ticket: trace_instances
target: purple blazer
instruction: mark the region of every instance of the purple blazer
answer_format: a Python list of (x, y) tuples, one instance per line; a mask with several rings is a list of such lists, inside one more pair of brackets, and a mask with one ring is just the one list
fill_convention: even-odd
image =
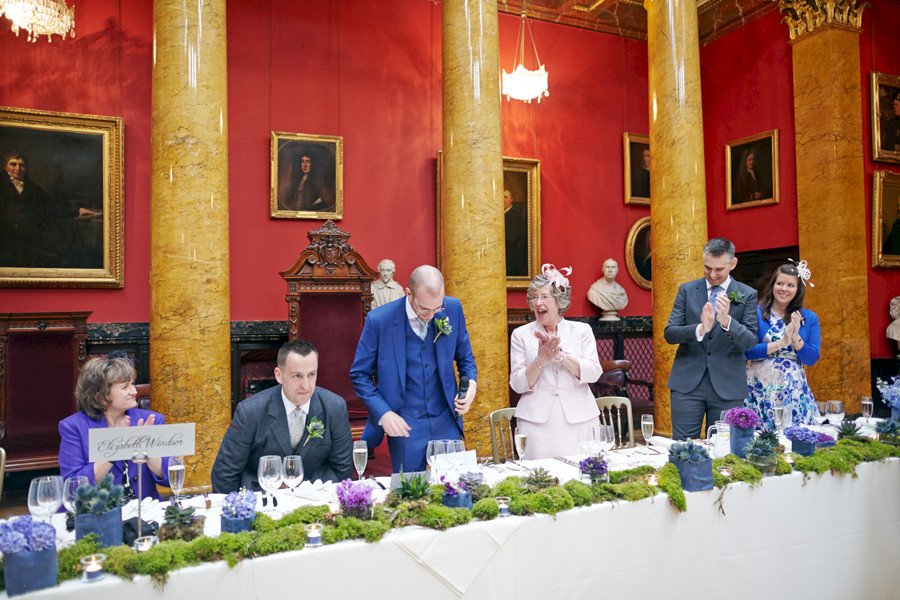
[[(61, 436), (60, 450), (58, 459), (61, 475), (64, 479), (73, 476), (86, 476), (91, 484), (95, 485), (93, 462), (89, 462), (88, 435), (89, 429), (109, 427), (104, 416), (95, 421), (80, 411), (59, 422), (58, 430)], [(163, 457), (162, 462), (162, 477), (156, 477), (145, 463), (142, 467), (142, 498), (150, 497), (156, 499), (161, 498), (155, 484), (167, 485), (168, 457)], [(165, 424), (164, 416), (158, 413), (137, 408), (126, 410), (133, 427), (141, 419), (146, 420), (150, 415), (155, 415), (155, 424)], [(136, 495), (138, 488), (138, 465), (130, 461), (126, 461), (129, 479)], [(120, 463), (115, 463), (110, 471), (114, 476), (115, 483), (121, 486), (123, 473), (120, 468)]]

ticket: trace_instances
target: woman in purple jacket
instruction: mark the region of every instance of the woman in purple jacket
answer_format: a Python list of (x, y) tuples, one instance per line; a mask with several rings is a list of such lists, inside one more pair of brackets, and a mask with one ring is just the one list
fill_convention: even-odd
[(812, 365), (819, 359), (821, 337), (818, 318), (815, 313), (803, 307), (806, 288), (810, 273), (804, 260), (797, 264), (784, 264), (776, 269), (757, 309), (759, 343), (744, 353), (749, 360), (747, 369), (749, 396), (745, 404), (759, 413), (765, 427), (773, 429), (772, 402), (777, 399), (783, 402), (786, 414), (790, 414), (790, 425), (807, 424), (811, 422), (816, 412), (815, 400), (807, 382), (804, 365)]
[[(108, 474), (112, 472), (116, 484), (126, 486), (126, 496), (130, 487), (137, 495), (138, 483), (138, 465), (129, 460), (112, 462), (107, 461), (89, 462), (88, 436), (90, 428), (123, 427), (159, 424), (166, 422), (162, 414), (137, 408), (134, 380), (136, 375), (135, 369), (126, 358), (93, 358), (84, 365), (76, 385), (75, 395), (78, 412), (60, 421), (59, 426), (61, 441), (58, 461), (62, 477), (86, 476), (91, 484), (101, 480)], [(159, 499), (156, 483), (166, 484), (168, 458), (150, 458), (141, 466), (142, 472), (141, 496)]]

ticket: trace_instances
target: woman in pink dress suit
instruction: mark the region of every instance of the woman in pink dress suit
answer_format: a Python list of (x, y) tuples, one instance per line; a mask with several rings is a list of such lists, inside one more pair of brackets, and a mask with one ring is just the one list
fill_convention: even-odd
[[(510, 360), (511, 364), (510, 387), (521, 395), (515, 414), (519, 432), (528, 434), (524, 459), (533, 459), (580, 454), (579, 431), (598, 424), (599, 411), (590, 386), (602, 374), (595, 340), (590, 326), (584, 323), (568, 321), (562, 318), (570, 303), (571, 289), (567, 278), (552, 265), (546, 264), (527, 290), (528, 305), (534, 311), (535, 321), (514, 330), (511, 337)], [(571, 274), (571, 268), (564, 268), (565, 275)]]

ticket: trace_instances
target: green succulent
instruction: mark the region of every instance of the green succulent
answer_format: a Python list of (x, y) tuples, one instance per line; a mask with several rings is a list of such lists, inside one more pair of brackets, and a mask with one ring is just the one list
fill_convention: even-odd
[(744, 451), (747, 457), (753, 456), (758, 457), (769, 457), (775, 455), (775, 446), (767, 439), (760, 437), (755, 438), (744, 447)]
[(194, 508), (190, 507), (182, 509), (177, 505), (171, 505), (166, 508), (165, 515), (165, 524), (175, 526), (188, 526), (192, 524), (193, 518)]
[(76, 514), (102, 514), (110, 510), (125, 504), (123, 485), (114, 485), (114, 479), (112, 474), (108, 474), (102, 481), (94, 486), (82, 486), (77, 489), (74, 505)]
[(843, 421), (837, 431), (838, 439), (842, 439), (848, 437), (859, 436), (861, 433), (859, 427), (852, 421)]
[(548, 470), (542, 467), (538, 467), (531, 470), (525, 480), (525, 488), (531, 493), (553, 486), (558, 486), (559, 482), (558, 478), (551, 475)]
[(767, 429), (760, 432), (757, 439), (762, 439), (766, 441), (774, 448), (779, 444), (777, 433), (773, 430)]
[(401, 470), (401, 482), (396, 491), (399, 496), (404, 499), (417, 499), (422, 497), (429, 493), (429, 484), (426, 475), (415, 475), (407, 479)]
[(897, 420), (891, 419), (886, 419), (881, 421), (876, 424), (876, 432), (880, 434), (893, 435), (897, 435), (900, 430), (900, 424)]

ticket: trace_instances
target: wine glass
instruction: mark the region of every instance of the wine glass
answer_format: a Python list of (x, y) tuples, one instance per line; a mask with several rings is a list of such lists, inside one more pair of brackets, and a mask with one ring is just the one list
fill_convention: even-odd
[(514, 442), (516, 450), (519, 460), (523, 460), (526, 451), (527, 441), (527, 433), (522, 431), (517, 427), (514, 431)]
[(368, 454), (367, 442), (363, 440), (353, 442), (353, 460), (354, 466), (360, 480), (367, 464)]
[(169, 486), (172, 491), (174, 504), (179, 505), (178, 496), (183, 488), (185, 477), (185, 461), (183, 456), (173, 456), (169, 458), (168, 467), (168, 478)]
[(444, 440), (429, 440), (427, 444), (426, 455), (428, 464), (431, 468), (431, 480), (434, 485), (440, 483), (440, 472), (438, 468), (438, 463), (442, 463), (443, 461), (441, 457), (446, 453), (446, 445)]
[(74, 506), (77, 495), (78, 488), (89, 485), (89, 480), (87, 476), (73, 476), (65, 479), (63, 487), (63, 504), (69, 513), (75, 513), (75, 508)]
[(47, 476), (36, 478), (31, 480), (28, 493), (28, 508), (33, 517), (40, 520), (49, 522), (50, 518), (62, 504), (63, 494), (63, 479), (59, 476)]
[(283, 462), (281, 457), (276, 455), (266, 455), (259, 458), (258, 467), (258, 478), (260, 486), (269, 497), (273, 498), (272, 506), (267, 512), (274, 512), (274, 491), (280, 486), (283, 476)]
[(827, 413), (827, 402), (816, 402), (816, 414), (814, 415), (819, 426), (823, 425), (828, 418)]
[(297, 455), (290, 455), (283, 458), (283, 476), (284, 482), (288, 487), (292, 496), (294, 495), (294, 488), (301, 484), (304, 473), (302, 457)]
[(646, 445), (649, 447), (649, 441), (653, 434), (654, 428), (654, 419), (653, 415), (648, 414), (644, 414), (641, 418), (641, 432), (644, 439)]
[(605, 454), (614, 448), (616, 444), (616, 436), (614, 427), (610, 425), (600, 425), (599, 430), (600, 450)]
[(844, 406), (842, 401), (828, 401), (827, 406), (827, 411), (829, 423), (833, 425), (836, 429), (840, 428), (844, 415)]
[(865, 423), (868, 428), (869, 425), (869, 420), (873, 413), (874, 405), (872, 397), (861, 397), (861, 406), (863, 415), (865, 419)]
[(585, 458), (589, 457), (593, 448), (595, 439), (598, 434), (598, 430), (591, 426), (583, 427), (578, 431), (578, 441), (579, 445), (583, 451)]
[(465, 455), (466, 449), (464, 440), (458, 439), (460, 440), (450, 440), (448, 444), (452, 449), (451, 454), (452, 464), (454, 468), (454, 479), (458, 479), (461, 471), (465, 462)]

